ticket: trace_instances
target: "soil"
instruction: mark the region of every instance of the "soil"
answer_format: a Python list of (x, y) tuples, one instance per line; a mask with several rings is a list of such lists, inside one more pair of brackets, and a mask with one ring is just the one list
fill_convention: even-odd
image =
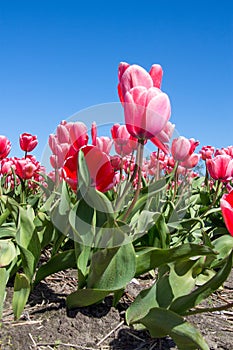
[[(24, 312), (20, 320), (14, 321), (11, 305), (13, 286), (8, 286), (3, 318), (0, 328), (0, 350), (9, 350), (33, 349), (40, 350), (48, 349), (65, 350), (77, 349), (84, 350), (157, 350), (173, 350), (178, 349), (171, 338), (152, 339), (147, 331), (136, 331), (126, 325), (124, 318), (125, 310), (134, 299), (138, 292), (148, 284), (148, 279), (141, 279), (138, 284), (133, 281), (129, 284), (124, 295), (117, 308), (113, 308), (111, 295), (101, 303), (93, 306), (71, 310), (67, 310), (65, 302), (66, 296), (77, 288), (76, 273), (73, 269), (52, 275), (38, 285), (32, 293)], [(211, 350), (217, 349), (222, 350), (233, 350), (233, 308), (226, 308), (224, 310), (189, 316), (188, 320), (198, 328), (206, 340)], [(211, 296), (201, 307), (219, 307), (233, 302), (233, 271), (222, 288)]]

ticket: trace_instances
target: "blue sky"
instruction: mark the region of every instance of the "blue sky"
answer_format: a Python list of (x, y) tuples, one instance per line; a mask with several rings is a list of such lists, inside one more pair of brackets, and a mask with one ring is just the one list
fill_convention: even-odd
[[(118, 80), (117, 75), (119, 61), (139, 64), (148, 70), (153, 63), (160, 63), (164, 71), (162, 89), (170, 96), (172, 108), (171, 120), (181, 135), (198, 139), (202, 145), (212, 144), (216, 147), (225, 147), (233, 144), (233, 10), (232, 1), (165, 1), (111, 1), (37, 0), (26, 1), (0, 0), (0, 113), (1, 119), (0, 132), (11, 140), (13, 147), (11, 154), (19, 156), (18, 138), (20, 133), (29, 132), (38, 136), (39, 144), (34, 153), (40, 159), (48, 139), (48, 135), (53, 132), (59, 122), (86, 108), (103, 103), (118, 102), (117, 87)], [(109, 115), (109, 121), (114, 123), (114, 116)]]

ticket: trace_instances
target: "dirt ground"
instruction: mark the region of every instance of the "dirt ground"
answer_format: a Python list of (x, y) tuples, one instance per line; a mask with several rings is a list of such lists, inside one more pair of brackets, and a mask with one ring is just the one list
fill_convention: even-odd
[[(2, 323), (0, 327), (0, 350), (26, 350), (31, 349), (42, 350), (46, 349), (69, 350), (73, 349), (88, 350), (157, 350), (173, 350), (178, 349), (170, 337), (162, 339), (152, 339), (147, 331), (136, 331), (127, 326), (124, 320), (125, 310), (138, 292), (148, 281), (140, 279), (140, 285), (131, 282), (127, 288), (125, 295), (121, 300), (117, 309), (111, 307), (112, 300), (110, 295), (99, 305), (71, 310), (66, 309), (65, 299), (68, 294), (76, 289), (76, 273), (72, 270), (50, 276), (37, 286), (31, 295), (23, 315), (20, 320), (14, 322), (11, 306), (12, 286), (9, 286), (4, 311)], [(222, 350), (233, 350), (233, 307), (223, 310), (190, 316), (188, 320), (198, 328), (205, 338), (211, 350), (217, 349)], [(206, 301), (203, 307), (219, 307), (233, 302), (233, 272), (222, 288)]]

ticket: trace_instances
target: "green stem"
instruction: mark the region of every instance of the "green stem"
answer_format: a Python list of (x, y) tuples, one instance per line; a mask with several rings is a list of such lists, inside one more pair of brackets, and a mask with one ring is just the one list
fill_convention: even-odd
[(178, 183), (178, 162), (176, 162), (175, 167), (174, 182), (174, 191), (172, 199), (172, 201), (174, 201), (177, 193)]
[[(136, 162), (138, 173), (138, 178), (136, 191), (133, 199), (131, 203), (124, 216), (123, 217), (123, 221), (125, 221), (127, 219), (131, 212), (134, 206), (137, 201), (140, 192), (141, 186), (142, 172), (143, 156), (144, 144), (144, 140), (138, 140), (137, 158)], [(136, 178), (136, 173), (135, 176)]]

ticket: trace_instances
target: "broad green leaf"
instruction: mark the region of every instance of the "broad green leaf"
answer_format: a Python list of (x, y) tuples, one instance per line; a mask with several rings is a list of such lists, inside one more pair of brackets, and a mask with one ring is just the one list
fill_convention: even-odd
[(15, 227), (5, 226), (1, 226), (0, 229), (0, 239), (5, 238), (15, 238), (16, 234), (16, 229)]
[(0, 215), (0, 226), (2, 226), (2, 224), (6, 222), (6, 220), (10, 214), (11, 212), (7, 207), (4, 212)]
[(156, 291), (156, 301), (160, 307), (168, 308), (172, 301), (177, 298), (183, 295), (190, 293), (195, 286), (195, 279), (193, 276), (194, 265), (196, 264), (196, 260), (188, 260), (184, 261), (180, 261), (166, 265), (161, 266), (159, 269), (159, 277), (156, 283), (157, 286)]
[(132, 242), (133, 238), (130, 234), (131, 234), (131, 230), (130, 226), (125, 224), (124, 222), (116, 221), (109, 221), (111, 222), (107, 222), (99, 229), (96, 228), (96, 238), (95, 236), (94, 246), (100, 248), (112, 248), (127, 244)]
[(13, 310), (15, 318), (18, 319), (21, 315), (22, 311), (23, 311), (28, 299), (30, 292), (31, 288), (30, 286), (30, 282), (25, 274), (21, 274), (17, 273), (15, 277), (14, 286), (14, 291), (12, 303)]
[(188, 314), (187, 310), (189, 310), (199, 304), (203, 300), (205, 299), (220, 287), (224, 283), (231, 272), (232, 266), (233, 250), (227, 259), (224, 266), (207, 282), (199, 287), (189, 294), (178, 298), (171, 304), (170, 309), (177, 313), (184, 315), (184, 314)]
[(88, 289), (81, 289), (68, 295), (66, 301), (68, 309), (87, 306), (97, 303), (104, 299), (110, 293), (109, 290)]
[(73, 230), (74, 234), (74, 240), (86, 246), (92, 246), (93, 241), (94, 237), (94, 229), (93, 225), (94, 215), (94, 209), (88, 205), (88, 203), (83, 199), (81, 199), (81, 200), (77, 202), (71, 210), (69, 214), (69, 222)]
[(233, 237), (229, 235), (223, 235), (221, 236), (213, 241), (212, 240), (212, 244), (214, 248), (218, 253), (215, 260), (212, 262), (211, 267), (215, 267), (222, 263), (224, 260), (230, 253), (233, 248)]
[(156, 282), (152, 287), (142, 290), (138, 295), (134, 301), (129, 307), (126, 312), (126, 321), (128, 325), (131, 324), (138, 322), (141, 318), (145, 317), (151, 308), (159, 306), (156, 300)]
[(185, 243), (177, 247), (168, 249), (153, 248), (153, 247), (146, 248), (140, 249), (136, 251), (136, 276), (149, 271), (160, 266), (171, 262), (189, 258), (201, 255), (206, 255), (215, 254), (211, 248), (194, 244)]
[(74, 249), (70, 250), (68, 250), (64, 252), (56, 254), (46, 263), (42, 265), (41, 265), (36, 274), (34, 283), (35, 285), (37, 284), (46, 277), (54, 273), (71, 268), (75, 268), (76, 266), (76, 258)]
[(157, 338), (166, 337), (164, 336), (170, 335), (173, 339), (180, 350), (194, 350), (198, 349), (205, 350), (209, 350), (209, 347), (200, 333), (196, 328), (187, 322), (179, 315), (169, 310), (155, 307), (151, 309), (147, 315), (139, 321), (149, 330), (152, 337)]
[(84, 153), (81, 151), (79, 151), (78, 154), (78, 170), (77, 168), (78, 176), (78, 181), (79, 191), (82, 186), (86, 188), (90, 187), (90, 185), (91, 181), (89, 172), (85, 159)]
[(10, 240), (0, 240), (0, 268), (5, 267), (11, 263), (17, 255), (17, 252), (14, 243)]
[(1, 280), (0, 287), (0, 320), (2, 319), (3, 309), (5, 299), (6, 295), (6, 286), (8, 281), (9, 275), (9, 274), (6, 269), (7, 268), (0, 268), (0, 282)]
[(89, 275), (87, 281), (87, 288), (101, 289), (106, 290), (113, 291), (125, 288), (126, 284), (134, 277), (135, 271), (135, 254), (133, 246), (130, 242), (129, 244), (123, 245), (122, 246), (108, 249), (108, 248), (100, 250), (93, 254), (91, 262)]
[(59, 201), (58, 211), (61, 216), (68, 215), (68, 213), (70, 210), (70, 198), (66, 182), (64, 180), (62, 183), (61, 192), (60, 203)]

